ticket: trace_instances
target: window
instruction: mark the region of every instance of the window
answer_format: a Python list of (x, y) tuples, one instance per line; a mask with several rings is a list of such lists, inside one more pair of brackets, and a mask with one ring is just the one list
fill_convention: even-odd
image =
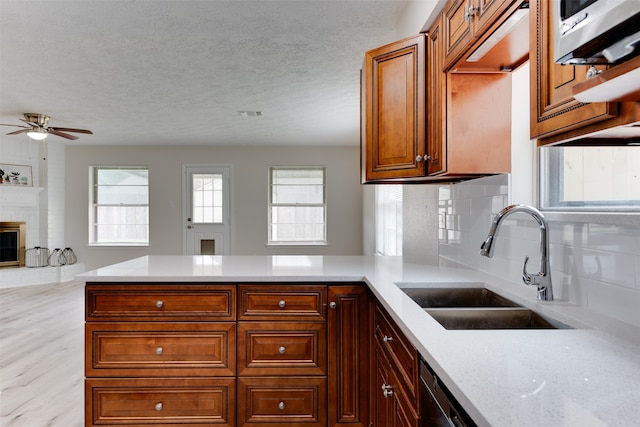
[(389, 184), (375, 186), (375, 223), (376, 231), (375, 236), (376, 254), (380, 255), (395, 256), (402, 255), (403, 230), (402, 221), (402, 214), (403, 196), (402, 185)]
[(326, 198), (325, 167), (271, 167), (269, 171), (269, 227), (268, 238), (269, 244), (326, 244)]
[(91, 245), (147, 245), (149, 241), (148, 169), (144, 167), (111, 167), (95, 166), (90, 168), (90, 215), (89, 222), (90, 226), (89, 239)]
[(640, 146), (565, 146), (563, 147), (543, 147), (540, 152), (541, 178), (541, 208), (546, 210), (611, 212), (620, 211), (640, 211)]
[(220, 173), (210, 174), (192, 173), (192, 222), (198, 224), (212, 223), (219, 224), (223, 223), (223, 175)]

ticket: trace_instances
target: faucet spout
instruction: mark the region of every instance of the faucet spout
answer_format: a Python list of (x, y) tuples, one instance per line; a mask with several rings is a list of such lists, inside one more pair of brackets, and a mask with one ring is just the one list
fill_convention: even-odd
[(526, 268), (528, 257), (525, 258), (522, 277), (525, 284), (530, 285), (536, 285), (538, 290), (537, 299), (548, 301), (553, 300), (553, 295), (548, 254), (549, 253), (548, 224), (542, 213), (535, 208), (527, 205), (510, 205), (501, 210), (494, 218), (487, 239), (482, 243), (480, 253), (483, 256), (491, 258), (493, 255), (494, 241), (503, 219), (513, 213), (520, 212), (526, 213), (533, 217), (539, 225), (540, 235), (540, 263), (539, 272), (536, 274), (527, 273)]

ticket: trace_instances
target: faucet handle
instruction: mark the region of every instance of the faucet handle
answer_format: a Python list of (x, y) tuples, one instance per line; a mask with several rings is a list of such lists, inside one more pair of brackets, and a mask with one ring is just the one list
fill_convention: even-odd
[(522, 277), (523, 282), (527, 285), (531, 285), (535, 283), (535, 282), (534, 278), (532, 274), (528, 273), (526, 269), (529, 258), (528, 256), (525, 256), (524, 262), (523, 266)]

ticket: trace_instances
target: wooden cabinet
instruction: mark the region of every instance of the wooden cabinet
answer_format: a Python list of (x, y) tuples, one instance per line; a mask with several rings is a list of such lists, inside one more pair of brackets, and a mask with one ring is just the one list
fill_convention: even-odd
[(327, 287), (310, 285), (239, 285), (238, 334), (238, 426), (289, 425), (305, 420), (311, 425), (321, 426), (326, 424), (327, 410), (326, 398), (327, 388), (327, 330), (324, 304), (327, 299)]
[(258, 426), (275, 425), (332, 425), (369, 426), (369, 293), (364, 284), (218, 284), (107, 284), (87, 283), (86, 288), (85, 361), (85, 426), (144, 425)]
[(418, 355), (416, 350), (385, 311), (383, 307), (378, 304), (375, 309), (374, 316), (374, 337), (372, 351), (374, 357), (372, 373), (372, 420), (375, 426), (387, 426), (391, 427), (404, 426), (417, 427), (420, 419), (418, 409), (419, 394), (418, 387)]
[(441, 15), (429, 30), (427, 37), (428, 63), (428, 71), (427, 84), (428, 88), (427, 109), (428, 136), (427, 153), (428, 157), (427, 166), (429, 175), (434, 175), (446, 172), (446, 104), (447, 74), (444, 68), (444, 46), (442, 26), (443, 19)]
[(467, 51), (469, 46), (484, 33), (488, 25), (492, 24), (496, 17), (502, 13), (515, 0), (451, 0), (445, 7), (442, 13), (443, 19), (444, 61), (446, 68), (450, 68), (460, 57), (463, 53)]
[(421, 34), (414, 37), (401, 40), (367, 52), (365, 58), (363, 81), (364, 92), (362, 120), (362, 150), (361, 161), (362, 181), (367, 182), (386, 179), (422, 177), (426, 175), (424, 157), (426, 153), (425, 119), (426, 81), (425, 60), (425, 35)]
[(124, 425), (148, 425), (179, 424), (235, 426), (236, 362), (235, 286), (222, 285), (138, 284), (87, 284), (85, 291), (86, 311), (85, 340), (85, 426)]
[(371, 332), (369, 316), (371, 298), (367, 287), (363, 285), (331, 285), (328, 289), (328, 313), (327, 318), (328, 340), (328, 351), (329, 409), (329, 426), (345, 424), (354, 427), (369, 427), (369, 398), (370, 342)]
[(530, 49), (532, 53), (531, 60), (531, 137), (535, 138), (548, 136), (577, 128), (611, 118), (618, 114), (617, 103), (581, 103), (573, 98), (572, 86), (586, 80), (587, 67), (555, 64), (553, 50), (553, 34), (552, 3), (547, 1), (533, 0), (529, 3), (532, 23), (531, 45)]
[[(573, 89), (575, 85), (585, 85), (587, 66), (558, 65), (554, 63), (553, 52), (552, 3), (542, 0), (530, 0), (530, 7), (532, 32), (530, 37), (531, 63), (531, 138), (538, 138), (538, 145), (550, 144), (583, 137), (599, 132), (598, 138), (625, 136), (625, 131), (619, 132), (615, 128), (640, 121), (640, 102), (605, 102), (583, 103), (573, 98)], [(607, 67), (599, 66), (598, 69), (603, 70)]]

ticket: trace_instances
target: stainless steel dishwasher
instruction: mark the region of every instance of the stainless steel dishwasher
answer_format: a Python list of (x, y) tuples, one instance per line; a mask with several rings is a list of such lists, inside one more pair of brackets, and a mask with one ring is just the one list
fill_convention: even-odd
[(453, 397), (449, 391), (435, 374), (421, 356), (420, 358), (420, 415), (422, 427), (472, 427), (476, 425), (464, 410)]

